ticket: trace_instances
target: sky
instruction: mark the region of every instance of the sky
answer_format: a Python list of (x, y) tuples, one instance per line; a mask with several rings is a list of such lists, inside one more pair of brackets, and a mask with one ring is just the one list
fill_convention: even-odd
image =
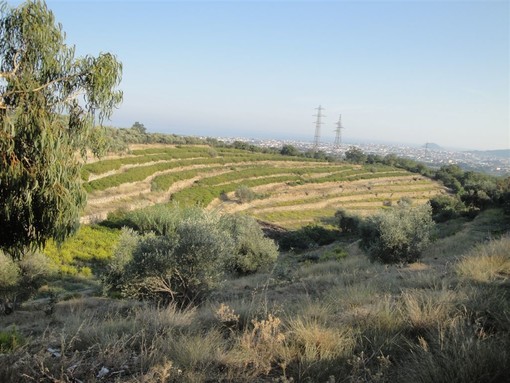
[(342, 114), (343, 142), (391, 142), (421, 145), (432, 142), (444, 147), (485, 150), (510, 148), (510, 65), (510, 6), (508, 1), (412, 1), (51, 1), (46, 2), (67, 34), (67, 44), (74, 44), (79, 55), (112, 52), (124, 64), (121, 87), (125, 99), (108, 124), (119, 127), (129, 127), (136, 121), (143, 123), (149, 131), (188, 135), (294, 139), (314, 141), (316, 109), (320, 105), (325, 109), (321, 131), (321, 141), (334, 141), (337, 118)]

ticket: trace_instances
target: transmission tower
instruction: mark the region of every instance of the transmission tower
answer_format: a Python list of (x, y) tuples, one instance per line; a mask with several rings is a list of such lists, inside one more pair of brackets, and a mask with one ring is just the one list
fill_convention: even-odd
[(317, 151), (318, 149), (320, 138), (320, 127), (323, 123), (322, 121), (322, 117), (324, 117), (322, 114), (323, 109), (321, 105), (319, 105), (319, 107), (315, 109), (318, 110), (317, 115), (313, 115), (317, 117), (315, 124), (316, 128), (315, 130), (314, 143), (314, 151)]
[(336, 123), (337, 127), (335, 130), (336, 134), (334, 143), (334, 147), (337, 151), (339, 149), (342, 142), (341, 135), (341, 130), (344, 129), (341, 122), (341, 114), (340, 114), (338, 122)]

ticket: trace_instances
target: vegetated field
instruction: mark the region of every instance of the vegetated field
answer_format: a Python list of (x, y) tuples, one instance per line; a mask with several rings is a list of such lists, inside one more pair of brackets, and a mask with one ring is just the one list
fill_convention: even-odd
[[(104, 219), (108, 213), (119, 209), (130, 210), (172, 201), (184, 206), (196, 205), (228, 212), (242, 211), (259, 219), (289, 228), (296, 228), (313, 222), (326, 223), (338, 208), (344, 208), (365, 215), (396, 202), (403, 197), (411, 198), (415, 203), (424, 203), (436, 194), (445, 193), (445, 189), (438, 183), (423, 177), (403, 170), (381, 165), (357, 165), (339, 162), (334, 163), (305, 158), (267, 154), (227, 148), (214, 148), (203, 146), (165, 146), (147, 147), (139, 146), (128, 155), (113, 157), (85, 164), (82, 175), (89, 195), (87, 208), (82, 219), (84, 223)], [(234, 192), (242, 186), (250, 188), (255, 194), (255, 200), (241, 203)]]
[[(473, 220), (457, 219), (439, 225), (437, 242), (425, 251), (420, 262), (404, 266), (373, 263), (361, 252), (354, 237), (342, 236), (333, 244), (303, 253), (300, 257), (311, 261), (299, 262), (296, 254), (283, 254), (270, 272), (229, 279), (202, 305), (179, 310), (175, 305), (157, 306), (142, 302), (89, 295), (94, 286), (91, 279), (81, 279), (82, 287), (71, 295), (59, 294), (51, 312), (44, 311), (45, 301), (40, 299), (27, 304), (9, 316), (0, 316), (0, 381), (5, 382), (283, 382), (507, 382), (510, 378), (509, 352), (510, 348), (509, 235), (486, 241), (487, 236), (499, 237), (509, 229), (508, 217), (500, 210), (483, 211)], [(331, 258), (340, 248), (346, 255), (339, 259)], [(67, 280), (56, 287), (68, 291)]]

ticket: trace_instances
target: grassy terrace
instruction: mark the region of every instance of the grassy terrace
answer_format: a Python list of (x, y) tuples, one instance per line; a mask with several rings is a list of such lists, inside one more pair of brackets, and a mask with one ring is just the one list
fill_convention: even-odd
[[(334, 163), (305, 158), (259, 153), (235, 149), (199, 146), (163, 147), (134, 150), (124, 157), (102, 160), (85, 166), (84, 178), (91, 178), (84, 185), (89, 194), (89, 205), (86, 213), (93, 217), (119, 209), (129, 209), (172, 201), (184, 206), (219, 207), (228, 211), (240, 211), (273, 222), (285, 222), (287, 227), (297, 227), (311, 221), (320, 222), (320, 217), (331, 217), (338, 208), (349, 208), (361, 214), (367, 214), (402, 197), (410, 197), (421, 203), (441, 191), (438, 184), (406, 171), (383, 165), (357, 165), (339, 162)], [(256, 199), (250, 204), (239, 204), (233, 193), (242, 186), (254, 189)]]
[[(300, 158), (275, 155), (253, 154), (248, 153), (244, 156), (237, 156), (239, 155), (220, 157), (201, 157), (191, 156), (187, 159), (171, 159), (153, 164), (145, 165), (148, 161), (139, 163), (139, 166), (127, 168), (123, 170), (119, 167), (119, 172), (85, 183), (85, 187), (88, 192), (106, 190), (106, 189), (119, 186), (125, 183), (129, 183), (142, 181), (158, 172), (177, 170), (183, 167), (208, 165), (209, 166), (221, 165), (228, 166), (252, 162), (272, 161), (291, 162), (316, 162)], [(106, 165), (105, 168), (110, 168), (110, 165)], [(119, 160), (106, 160), (106, 162)], [(126, 157), (126, 159), (131, 159), (131, 157)]]

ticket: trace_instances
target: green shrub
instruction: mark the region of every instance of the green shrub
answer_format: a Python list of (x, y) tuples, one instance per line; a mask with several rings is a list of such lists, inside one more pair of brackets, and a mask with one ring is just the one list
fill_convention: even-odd
[(415, 207), (405, 204), (400, 204), (390, 209), (383, 211), (376, 215), (368, 218), (361, 226), (360, 230), (362, 239), (361, 246), (368, 254), (371, 259), (387, 263), (412, 262), (417, 260), (424, 249), (429, 243), (430, 236), (434, 225), (431, 215), (431, 209), (429, 204)]
[(176, 223), (175, 230), (164, 235), (151, 235), (142, 237), (133, 252), (132, 258), (124, 268), (125, 276), (125, 282), (123, 288), (124, 294), (132, 297), (155, 300), (167, 303), (174, 302), (180, 305), (187, 305), (200, 302), (207, 294), (213, 288), (221, 281), (228, 258), (233, 252), (234, 247), (230, 236), (221, 230), (217, 216), (206, 213), (185, 215), (185, 208), (180, 219)]
[(279, 246), (281, 250), (285, 251), (304, 250), (312, 248), (316, 246), (316, 243), (305, 233), (301, 230), (297, 230), (295, 231), (291, 231), (284, 233), (278, 241)]
[(322, 226), (316, 225), (307, 225), (301, 229), (305, 235), (309, 237), (316, 245), (321, 246), (327, 245), (333, 243), (338, 237), (338, 232), (335, 230), (328, 230)]
[(358, 231), (361, 220), (359, 216), (349, 213), (343, 209), (339, 209), (335, 214), (335, 218), (341, 231), (345, 233), (357, 233)]
[(220, 223), (222, 227), (232, 237), (234, 245), (234, 250), (231, 257), (229, 257), (228, 264), (229, 269), (239, 274), (247, 274), (270, 268), (274, 263), (278, 255), (278, 249), (275, 243), (270, 239), (265, 237), (263, 232), (260, 226), (255, 219), (244, 215), (226, 215), (221, 218)]
[(248, 187), (244, 185), (241, 186), (235, 190), (235, 195), (238, 200), (242, 203), (244, 203), (251, 202), (254, 198), (255, 200), (255, 193)]
[[(94, 267), (99, 268), (104, 267), (112, 255), (119, 236), (119, 231), (110, 229), (106, 227), (93, 225), (94, 226), (82, 225), (74, 237), (70, 238), (59, 247), (52, 241), (48, 242), (43, 251), (44, 255), (51, 259), (58, 266), (61, 273), (66, 274), (87, 276), (88, 273), (87, 268)], [(83, 274), (80, 270), (84, 271)]]
[(103, 278), (105, 290), (110, 293), (120, 293), (132, 297), (168, 302), (173, 301), (181, 305), (199, 302), (219, 283), (227, 272), (247, 274), (266, 269), (272, 266), (278, 255), (277, 247), (272, 240), (265, 238), (259, 225), (253, 218), (239, 215), (234, 216), (226, 215), (222, 217), (198, 208), (186, 208), (159, 206), (125, 214), (124, 219), (128, 219), (141, 234), (136, 233), (131, 229), (123, 229), (118, 246)]
[(20, 272), (19, 268), (16, 263), (12, 259), (12, 257), (6, 255), (0, 251), (0, 290), (4, 291), (9, 289), (13, 287), (18, 283), (20, 276)]
[(18, 333), (16, 327), (6, 331), (0, 331), (0, 353), (12, 351), (19, 346), (23, 344), (23, 340), (22, 336)]
[(339, 261), (347, 257), (348, 255), (347, 251), (342, 247), (336, 247), (333, 249), (325, 252), (319, 257), (319, 261), (323, 262), (328, 261)]
[(105, 291), (110, 294), (120, 294), (122, 287), (126, 282), (125, 279), (125, 273), (124, 271), (126, 266), (132, 259), (132, 255), (134, 250), (138, 245), (140, 239), (140, 235), (130, 228), (126, 227), (122, 229), (117, 246), (114, 250), (112, 258), (108, 264), (106, 270), (102, 276), (102, 280)]
[(435, 222), (444, 222), (450, 219), (456, 218), (465, 213), (467, 209), (463, 202), (462, 202), (458, 196), (442, 195), (438, 195), (431, 199), (430, 203), (432, 210), (432, 216)]
[(48, 257), (38, 252), (26, 254), (20, 261), (13, 261), (11, 258), (0, 252), (0, 293), (5, 296), (16, 297), (17, 302), (21, 302), (31, 297), (46, 281), (50, 277), (56, 272), (56, 266)]
[(298, 230), (285, 233), (279, 240), (279, 245), (281, 249), (285, 251), (292, 250), (305, 250), (329, 244), (335, 241), (338, 237), (338, 231), (334, 230), (329, 230), (321, 226), (315, 225), (308, 225)]

